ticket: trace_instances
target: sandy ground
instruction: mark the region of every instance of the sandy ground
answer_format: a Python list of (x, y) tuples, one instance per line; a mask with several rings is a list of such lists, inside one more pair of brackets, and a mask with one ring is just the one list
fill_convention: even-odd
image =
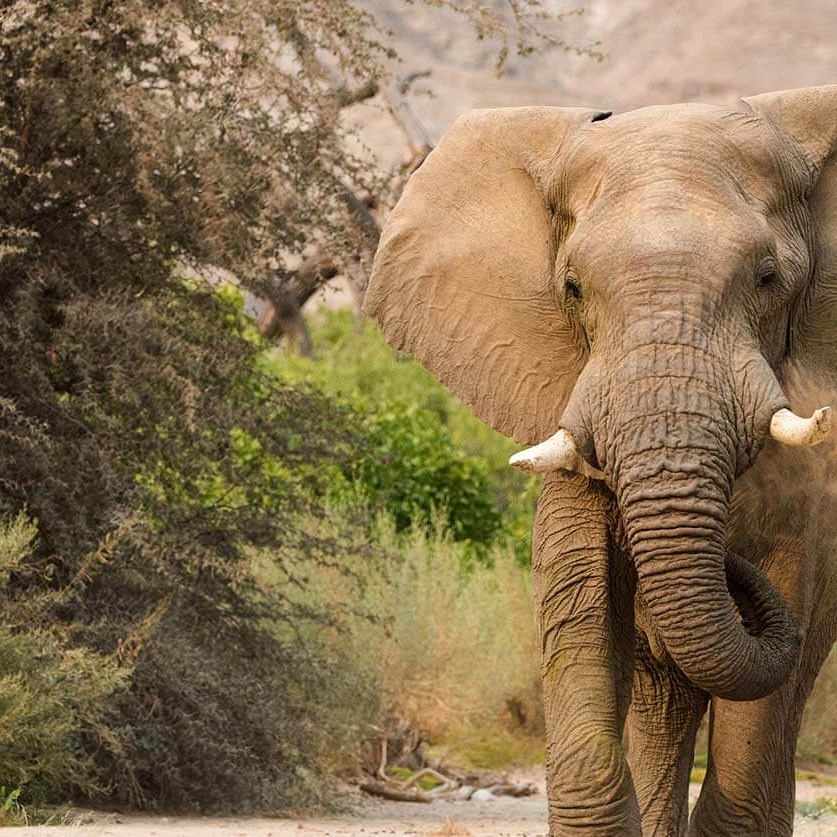
[[(546, 837), (546, 803), (541, 779), (541, 792), (536, 796), (522, 799), (500, 798), (485, 802), (438, 800), (428, 805), (371, 801), (365, 798), (354, 813), (338, 817), (281, 819), (277, 818), (143, 817), (95, 813), (93, 824), (27, 827), (13, 830), (14, 837), (47, 837), (53, 835), (67, 837), (314, 837), (318, 835), (361, 835), (365, 837), (526, 837)], [(803, 837), (818, 837), (837, 834), (837, 816), (824, 814), (817, 818), (797, 816), (794, 834)], [(797, 784), (797, 798), (803, 803), (825, 798), (837, 799), (837, 786), (804, 781)], [(691, 798), (696, 798), (699, 787), (692, 785)]]

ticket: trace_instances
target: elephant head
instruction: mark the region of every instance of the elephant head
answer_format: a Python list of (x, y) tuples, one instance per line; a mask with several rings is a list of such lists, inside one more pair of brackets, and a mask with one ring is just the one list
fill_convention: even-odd
[[(639, 593), (664, 649), (692, 682), (716, 696), (745, 701), (768, 694), (784, 680), (797, 659), (800, 638), (778, 595), (755, 568), (725, 553), (725, 532), (734, 480), (752, 464), (769, 435), (788, 444), (815, 444), (830, 427), (827, 409), (804, 421), (791, 412), (780, 382), (790, 363), (810, 374), (833, 376), (837, 360), (837, 85), (750, 97), (739, 110), (699, 105), (652, 107), (614, 116), (593, 110), (537, 107), (479, 111), (459, 119), (410, 180), (382, 235), (365, 304), (392, 345), (413, 354), (490, 425), (532, 447), (513, 459), (528, 470), (573, 469), (605, 482), (616, 498), (638, 578)], [(731, 605), (730, 592), (747, 598), (750, 618), (740, 622)]]

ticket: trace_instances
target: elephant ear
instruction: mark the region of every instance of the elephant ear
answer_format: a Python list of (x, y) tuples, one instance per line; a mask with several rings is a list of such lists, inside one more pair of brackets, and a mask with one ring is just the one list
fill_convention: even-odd
[(586, 348), (564, 310), (563, 296), (553, 288), (555, 222), (546, 199), (562, 147), (581, 125), (603, 115), (591, 110), (534, 107), (475, 111), (460, 118), (412, 176), (383, 230), (365, 300), (365, 311), (379, 320), (385, 339), (395, 348), (410, 352), (486, 423), (525, 444), (537, 443), (555, 431), (574, 383), (586, 360)]
[(768, 119), (778, 131), (791, 138), (809, 168), (810, 180), (809, 206), (813, 228), (812, 280), (806, 296), (801, 303), (798, 321), (794, 323), (794, 339), (791, 356), (804, 366), (817, 369), (833, 382), (837, 377), (837, 84), (765, 94), (745, 99), (745, 103)]

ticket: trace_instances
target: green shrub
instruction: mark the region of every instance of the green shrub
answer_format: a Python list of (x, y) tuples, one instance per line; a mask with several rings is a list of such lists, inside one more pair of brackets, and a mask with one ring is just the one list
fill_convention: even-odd
[(65, 649), (54, 637), (39, 631), (13, 631), (0, 626), (0, 784), (22, 788), (24, 800), (41, 802), (59, 797), (72, 797), (77, 794), (96, 795), (106, 787), (107, 779), (96, 766), (92, 753), (96, 747), (108, 744), (103, 721), (114, 693), (124, 688), (128, 674), (112, 660), (78, 648)]
[(358, 415), (367, 444), (362, 457), (354, 461), (346, 477), (359, 481), (369, 504), (390, 514), (401, 531), (418, 522), (426, 528), (430, 520), (440, 514), (456, 540), (468, 540), (482, 549), (508, 537), (522, 563), (528, 564), (531, 547), (532, 515), (540, 480), (524, 476), (508, 467), (508, 459), (518, 446), (476, 419), (467, 407), (455, 399), (425, 368), (386, 347), (374, 323), (359, 319), (349, 310), (320, 310), (311, 320), (311, 335), (317, 353), (315, 359), (299, 358), (274, 351), (263, 363), (282, 380), (312, 385), (348, 404)]
[(120, 780), (111, 797), (124, 804), (142, 807), (206, 810), (268, 810), (323, 801), (322, 773), (323, 739), (331, 724), (317, 695), (327, 690), (328, 672), (318, 670), (323, 663), (306, 655), (303, 648), (291, 648), (235, 624), (199, 624), (188, 611), (168, 612), (145, 644), (133, 671), (131, 692), (119, 702), (120, 722), (115, 730), (126, 759), (119, 767)]
[[(4, 615), (7, 624), (0, 625), (0, 786), (16, 789), (6, 794), (3, 810), (6, 819), (20, 815), (19, 801), (40, 802), (58, 795), (93, 794), (100, 792), (108, 781), (97, 766), (92, 754), (96, 748), (107, 745), (105, 718), (114, 695), (124, 689), (128, 673), (111, 658), (80, 648), (67, 647), (66, 637), (30, 625), (24, 620), (15, 620), (16, 613), (7, 602)], [(36, 533), (36, 525), (20, 514), (10, 523), (0, 526), (0, 595), (7, 598), (10, 580), (30, 554)], [(51, 604), (49, 594), (41, 594), (41, 606)]]
[(457, 450), (446, 428), (433, 413), (393, 403), (364, 415), (362, 424), (367, 443), (362, 457), (350, 463), (348, 474), (359, 482), (370, 504), (391, 514), (399, 530), (405, 530), (415, 523), (426, 527), (440, 514), (445, 526), (456, 540), (467, 541), (486, 547), (493, 543), (501, 530), (501, 519), (490, 494), (487, 469), (482, 462)]
[(19, 801), (21, 793), (21, 789), (17, 788), (7, 791), (6, 786), (0, 786), (0, 827), (15, 826), (19, 826), (28, 824), (28, 819), (26, 810)]
[(528, 478), (508, 466), (508, 457), (520, 447), (475, 418), (468, 407), (459, 401), (423, 367), (404, 354), (392, 351), (384, 342), (375, 322), (357, 317), (350, 309), (329, 310), (323, 307), (308, 319), (315, 351), (315, 360), (273, 356), (284, 368), (294, 370), (299, 377), (333, 394), (347, 399), (371, 412), (381, 409), (381, 405), (397, 403), (434, 414), (449, 431), (451, 440), (456, 449), (484, 463), (499, 510), (503, 513), (521, 492)]

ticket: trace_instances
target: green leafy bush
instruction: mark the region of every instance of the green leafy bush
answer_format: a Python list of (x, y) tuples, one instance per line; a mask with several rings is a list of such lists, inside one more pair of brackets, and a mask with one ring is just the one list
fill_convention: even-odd
[(434, 413), (395, 403), (365, 414), (362, 425), (367, 443), (363, 456), (349, 465), (349, 474), (361, 484), (373, 508), (381, 507), (391, 514), (399, 530), (407, 529), (413, 522), (428, 526), (437, 513), (441, 515), (445, 525), (456, 539), (486, 546), (492, 544), (501, 530), (501, 520), (489, 489), (488, 470), (480, 460), (466, 455), (456, 448), (446, 428)]
[(6, 785), (22, 788), (24, 800), (41, 802), (59, 797), (71, 798), (79, 793), (88, 796), (98, 795), (107, 788), (108, 778), (95, 764), (92, 754), (97, 746), (106, 745), (107, 731), (104, 722), (114, 693), (123, 689), (127, 680), (127, 672), (119, 667), (115, 660), (78, 648), (66, 648), (53, 637), (42, 631), (13, 631), (0, 626), (0, 782)]
[(440, 513), (455, 539), (473, 542), (482, 550), (507, 536), (522, 563), (529, 563), (532, 519), (539, 479), (521, 475), (508, 466), (508, 458), (517, 446), (478, 420), (419, 364), (388, 349), (373, 322), (358, 319), (351, 311), (320, 309), (310, 323), (316, 354), (314, 359), (294, 357), (276, 351), (263, 363), (283, 380), (313, 385), (346, 403), (358, 414), (366, 445), (361, 458), (353, 460), (348, 477), (359, 481), (371, 506), (388, 511), (401, 531), (416, 521), (425, 526)]
[(7, 791), (6, 786), (0, 786), (0, 827), (26, 825), (28, 821), (26, 810), (19, 800), (21, 793), (21, 788), (15, 788)]

